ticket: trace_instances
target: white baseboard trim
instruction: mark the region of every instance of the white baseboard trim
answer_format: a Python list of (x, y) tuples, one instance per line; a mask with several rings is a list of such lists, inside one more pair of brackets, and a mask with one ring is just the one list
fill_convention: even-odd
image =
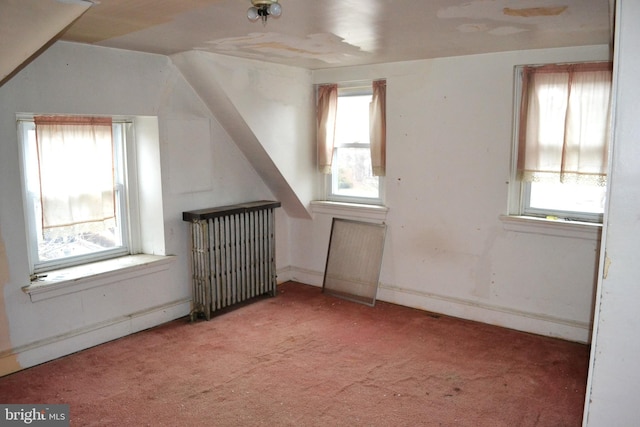
[[(445, 315), (484, 323), (530, 333), (582, 343), (589, 343), (591, 336), (591, 323), (583, 322), (503, 307), (491, 305), (485, 303), (402, 288), (394, 285), (381, 283), (377, 293), (377, 300), (383, 301), (409, 307)], [(314, 286), (322, 286), (324, 276), (322, 272), (290, 267), (286, 267), (286, 280), (282, 276), (283, 281), (292, 280)]]
[[(589, 323), (559, 318), (542, 314), (522, 311), (408, 289), (388, 284), (380, 284), (377, 296), (378, 300), (450, 316), (457, 317), (536, 334), (584, 343), (590, 342), (591, 327)], [(191, 298), (186, 298), (143, 310), (124, 316), (70, 331), (61, 335), (41, 340), (0, 353), (0, 367), (4, 366), (3, 361), (17, 358), (18, 366), (7, 372), (0, 371), (0, 376), (43, 363), (88, 348), (150, 328), (187, 315), (191, 309)], [(278, 270), (278, 284), (291, 280), (318, 287), (322, 286), (324, 276), (322, 272), (289, 266)], [(13, 366), (10, 362), (5, 366)]]
[(290, 266), (289, 266), (277, 269), (276, 274), (277, 279), (277, 284), (281, 284), (285, 282), (294, 280), (296, 280), (292, 278), (293, 276), (293, 268)]
[(529, 312), (456, 298), (443, 296), (405, 289), (386, 284), (381, 284), (378, 290), (377, 299), (388, 302), (432, 312), (484, 323), (530, 333), (582, 343), (589, 343), (591, 334), (591, 325), (588, 323), (565, 319), (538, 313)]
[[(17, 358), (18, 364), (17, 369), (24, 369), (110, 341), (171, 321), (189, 314), (191, 309), (191, 297), (171, 302), (130, 314), (70, 331), (63, 334), (34, 342), (0, 353), (0, 366), (4, 366), (3, 359), (8, 360)], [(12, 372), (0, 372), (0, 376), (6, 375)]]
[(294, 281), (309, 285), (322, 287), (324, 276), (322, 272), (294, 267), (292, 266), (286, 266), (288, 267), (281, 268), (277, 270), (277, 282), (280, 284), (289, 281)]

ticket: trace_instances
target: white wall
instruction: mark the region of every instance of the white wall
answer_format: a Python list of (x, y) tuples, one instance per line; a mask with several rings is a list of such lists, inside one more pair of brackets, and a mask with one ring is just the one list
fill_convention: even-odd
[(316, 197), (313, 179), (315, 170), (315, 144), (311, 143), (315, 136), (315, 111), (312, 107), (315, 101), (314, 90), (311, 80), (311, 71), (305, 69), (203, 52), (197, 52), (207, 64), (212, 76), (224, 84), (222, 89), (238, 111), (288, 182), (293, 188), (305, 206)]
[[(182, 221), (182, 211), (274, 197), (230, 138), (167, 57), (66, 43), (57, 43), (0, 88), (0, 291), (0, 375), (41, 362), (187, 314), (190, 308), (191, 289), (188, 256), (188, 224)], [(153, 223), (151, 232), (164, 237), (160, 242), (147, 239), (147, 250), (177, 256), (167, 269), (133, 278), (128, 278), (83, 291), (34, 302), (20, 288), (29, 284), (29, 275), (21, 188), (20, 161), (15, 120), (17, 112), (125, 115), (157, 117), (159, 141), (142, 145), (149, 151), (140, 160), (144, 162), (140, 185), (144, 188), (161, 188), (161, 209), (150, 209), (148, 203), (141, 207), (142, 214)]]
[(288, 216), (310, 218), (306, 208), (315, 195), (315, 146), (313, 142), (315, 133), (314, 94), (310, 71), (305, 69), (197, 51), (190, 51), (172, 55), (171, 59), (229, 134), (282, 205)]
[[(501, 53), (317, 71), (314, 75), (314, 83), (387, 78), (387, 156), (386, 199), (389, 211), (385, 221), (388, 227), (381, 277), (379, 299), (522, 330), (584, 342), (589, 341), (599, 242), (593, 240), (506, 231), (499, 217), (507, 212), (507, 183), (510, 177), (513, 101), (513, 69), (515, 65), (605, 59), (610, 58), (607, 45), (581, 48)], [(292, 219), (292, 277), (317, 285), (321, 285), (332, 212), (317, 211), (312, 221)]]
[(634, 1), (618, 0), (617, 21), (616, 26), (614, 110), (614, 140), (611, 161), (610, 187), (603, 242), (603, 265), (600, 283), (588, 387), (585, 410), (584, 425), (593, 426), (637, 426), (640, 419), (640, 399), (637, 394), (640, 381), (640, 365), (637, 358), (640, 353), (640, 321), (638, 305), (640, 298), (640, 264), (638, 260), (640, 233), (640, 118), (640, 86), (637, 79), (640, 74), (640, 29), (637, 24), (640, 19), (640, 4)]
[[(43, 361), (183, 314), (190, 295), (187, 225), (181, 219), (182, 211), (274, 196), (207, 107), (167, 57), (63, 43), (58, 43), (0, 88), (0, 284), (3, 288), (4, 305), (0, 305), (0, 331), (6, 330), (8, 339), (0, 340), (0, 369), (11, 361), (12, 352), (27, 351)], [(511, 146), (513, 66), (518, 64), (608, 59), (608, 46), (504, 53), (318, 71), (313, 74), (313, 83), (381, 78), (387, 78), (388, 125), (387, 178), (388, 229), (381, 278), (380, 299), (523, 330), (580, 341), (589, 340), (598, 244), (595, 240), (506, 231), (498, 216), (506, 213)], [(29, 282), (15, 120), (15, 112), (156, 115), (159, 123), (164, 251), (179, 258), (168, 270), (137, 279), (102, 286), (95, 291), (33, 303), (20, 289)], [(276, 212), (279, 281), (291, 278), (319, 286), (322, 282), (331, 218), (337, 211), (323, 207), (316, 209), (311, 220)], [(290, 151), (290, 161), (295, 163), (298, 149), (308, 155), (315, 142), (301, 139)], [(156, 313), (144, 322), (120, 321), (132, 315), (149, 312)], [(309, 105), (299, 105), (299, 115), (312, 116), (315, 107), (306, 94)], [(356, 213), (366, 220), (379, 220), (378, 213)], [(254, 65), (248, 61), (242, 75), (252, 75)], [(250, 125), (265, 123), (264, 118), (251, 117)], [(268, 112), (268, 95), (260, 101)], [(344, 210), (338, 215), (348, 217), (354, 214)], [(250, 97), (251, 81), (244, 82)], [(236, 95), (242, 92), (240, 85), (233, 90)], [(115, 325), (98, 330), (97, 325)], [(318, 182), (321, 176), (308, 174)]]

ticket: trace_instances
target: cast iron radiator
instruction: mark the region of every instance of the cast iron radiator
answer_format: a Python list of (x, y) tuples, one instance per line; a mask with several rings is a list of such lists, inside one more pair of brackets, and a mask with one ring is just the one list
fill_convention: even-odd
[(275, 243), (274, 209), (280, 206), (280, 202), (272, 201), (256, 201), (241, 204), (184, 212), (182, 220), (190, 222), (193, 299), (192, 320), (201, 314), (209, 321), (213, 312), (261, 295), (276, 296)]

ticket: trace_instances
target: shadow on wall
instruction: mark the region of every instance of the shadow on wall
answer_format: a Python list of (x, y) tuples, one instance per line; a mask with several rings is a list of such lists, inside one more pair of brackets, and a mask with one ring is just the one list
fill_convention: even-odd
[(17, 356), (11, 353), (11, 348), (8, 319), (6, 316), (4, 297), (4, 288), (7, 284), (9, 280), (9, 264), (6, 249), (2, 235), (2, 230), (0, 230), (0, 376), (6, 375), (13, 372), (20, 370), (21, 368), (17, 360)]

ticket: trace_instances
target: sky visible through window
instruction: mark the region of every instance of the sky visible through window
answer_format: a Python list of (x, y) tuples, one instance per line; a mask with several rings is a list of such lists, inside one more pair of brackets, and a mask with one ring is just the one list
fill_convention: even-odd
[(339, 96), (338, 103), (336, 130), (336, 138), (335, 142), (336, 150), (334, 161), (334, 178), (333, 193), (338, 195), (347, 196), (373, 198), (379, 197), (379, 179), (372, 175), (369, 142), (369, 107), (371, 100), (371, 95), (354, 95), (352, 96)]

